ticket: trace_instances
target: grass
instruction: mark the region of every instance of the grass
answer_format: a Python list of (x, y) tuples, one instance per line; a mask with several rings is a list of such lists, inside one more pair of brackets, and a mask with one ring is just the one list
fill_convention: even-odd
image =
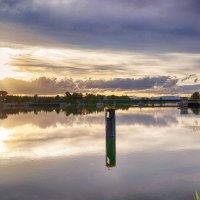
[(198, 192), (196, 192), (195, 195), (194, 200), (200, 200), (200, 198)]

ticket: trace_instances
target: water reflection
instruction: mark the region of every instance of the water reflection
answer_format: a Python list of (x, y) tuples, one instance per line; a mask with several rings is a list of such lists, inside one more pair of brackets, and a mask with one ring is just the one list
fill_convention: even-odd
[[(67, 116), (62, 109), (59, 113), (53, 109), (50, 112), (38, 110), (37, 115), (33, 112), (22, 112), (16, 113), (10, 111), (6, 119), (0, 120), (0, 150), (1, 157), (12, 161), (19, 158), (28, 159), (35, 159), (52, 158), (62, 156), (73, 156), (97, 154), (100, 155), (105, 154), (105, 146), (107, 149), (106, 153), (110, 158), (111, 165), (116, 164), (116, 137), (105, 137), (104, 133), (105, 131), (105, 113), (96, 111), (86, 114), (86, 111), (82, 110), (82, 114), (71, 114)], [(173, 108), (135, 108), (127, 110), (118, 110), (116, 115), (117, 123), (118, 141), (117, 146), (120, 153), (144, 151), (151, 149), (177, 150), (183, 148), (196, 149), (200, 148), (198, 138), (191, 133), (199, 133), (199, 115), (193, 114), (194, 111), (188, 110), (188, 114), (180, 116), (180, 110)], [(115, 112), (113, 120), (106, 118), (107, 127), (106, 131), (108, 136), (115, 135)]]
[(191, 108), (191, 111), (196, 115), (200, 115), (200, 109), (196, 108)]
[(180, 109), (180, 113), (181, 115), (185, 115), (189, 114), (188, 109), (187, 107), (181, 107)]
[(0, 107), (0, 119), (6, 119), (9, 115), (13, 115), (24, 114), (33, 113), (36, 115), (37, 115), (42, 112), (46, 112), (50, 113), (51, 112), (55, 112), (58, 114), (61, 112), (65, 113), (66, 116), (73, 115), (83, 115), (92, 113), (97, 112), (102, 112), (103, 110), (103, 108), (99, 109), (98, 107), (98, 109), (94, 106), (92, 107), (88, 106), (84, 108), (83, 107), (79, 107), (74, 105), (71, 105), (64, 109), (51, 107), (31, 107), (13, 108), (9, 108), (1, 109)]
[(115, 113), (115, 109), (114, 109), (109, 108), (105, 110), (105, 114), (106, 132), (106, 165), (108, 168), (115, 167), (116, 165), (116, 130)]
[[(199, 112), (188, 109), (188, 115), (180, 115), (180, 110), (173, 108), (134, 108), (127, 110), (121, 110), (106, 112), (102, 112), (82, 110), (80, 114), (75, 114), (71, 113), (66, 116), (66, 112), (62, 110), (58, 111), (54, 110), (50, 112), (37, 110), (37, 112), (21, 112), (13, 114), (7, 114), (7, 118), (0, 121), (0, 169), (1, 173), (0, 186), (0, 200), (12, 199), (18, 200), (56, 200), (54, 199), (65, 200), (94, 199), (99, 200), (103, 199), (108, 200), (134, 199), (153, 200), (179, 199), (183, 200), (192, 199), (194, 192), (200, 188), (200, 131), (194, 128), (200, 126), (200, 115), (194, 114)], [(117, 147), (117, 166), (116, 163), (116, 145)], [(113, 170), (107, 170), (105, 165)], [(106, 135), (105, 132), (105, 121), (106, 123)], [(117, 130), (117, 141), (116, 138), (116, 128)]]

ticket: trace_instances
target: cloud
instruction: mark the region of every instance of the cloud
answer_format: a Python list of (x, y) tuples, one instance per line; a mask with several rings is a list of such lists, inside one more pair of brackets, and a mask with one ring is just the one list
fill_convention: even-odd
[(12, 93), (17, 94), (56, 94), (63, 93), (66, 91), (70, 91), (70, 92), (78, 90), (76, 88), (75, 82), (73, 80), (69, 79), (62, 80), (57, 82), (56, 79), (42, 77), (32, 81), (27, 81), (16, 79), (8, 78), (0, 81), (0, 88), (9, 91), (12, 95)]
[[(71, 115), (67, 116), (67, 121), (64, 113), (59, 115), (55, 112), (48, 112), (48, 115), (44, 118), (42, 112), (38, 112), (37, 115), (30, 111), (29, 113), (26, 112), (25, 114), (17, 112), (16, 111), (16, 115), (10, 115), (9, 110), (7, 114), (4, 110), (8, 117), (8, 118), (2, 122), (4, 128), (11, 129), (28, 124), (31, 124), (38, 127), (42, 128), (55, 127), (59, 124), (66, 125), (71, 128), (75, 122), (80, 125), (88, 124), (89, 126), (96, 125), (102, 125), (105, 121), (104, 117), (104, 113), (98, 114), (99, 115), (93, 114), (87, 114), (87, 117), (83, 118), (79, 115)], [(169, 110), (158, 114), (158, 110), (154, 110), (156, 114), (153, 114), (149, 111), (145, 112), (140, 110), (139, 114), (136, 109), (132, 114), (129, 109), (130, 113), (117, 113), (117, 126), (122, 125), (120, 126), (127, 125), (141, 125), (159, 127), (167, 127), (171, 124), (177, 124), (178, 122), (177, 117), (171, 114)], [(69, 137), (75, 137), (74, 134)]]
[[(12, 49), (7, 49), (7, 56), (11, 51), (9, 59), (10, 60), (3, 64), (8, 68), (11, 66), (16, 68), (16, 72), (21, 73), (29, 73), (33, 77), (38, 77), (43, 76), (52, 77), (57, 77), (61, 78), (70, 77), (77, 80), (79, 75), (83, 78), (101, 79), (120, 78), (145, 77), (152, 73), (155, 76), (175, 76), (185, 80), (184, 82), (186, 85), (186, 81), (190, 81), (192, 80), (185, 77), (189, 76), (188, 70), (196, 73), (195, 77), (199, 79), (198, 74), (200, 74), (199, 62), (200, 54), (182, 53), (143, 53), (123, 51), (104, 50), (82, 49), (57, 49), (32, 47), (30, 48), (22, 47), (20, 50), (19, 47), (15, 49), (14, 54)], [(5, 56), (5, 49), (0, 49), (0, 55)]]
[(181, 82), (189, 81), (194, 83), (198, 83), (199, 82), (199, 78), (197, 74), (191, 74), (187, 76), (182, 79)]
[(132, 90), (144, 90), (152, 88), (161, 87), (171, 87), (175, 85), (179, 81), (176, 79), (172, 79), (171, 77), (165, 76), (160, 76), (156, 77), (147, 77), (136, 79), (123, 79), (117, 78), (109, 80), (89, 80), (80, 82), (86, 87), (84, 88), (92, 88), (111, 89)]
[[(19, 78), (0, 81), (6, 83), (0, 87), (6, 88), (13, 93), (27, 93), (49, 94), (62, 93), (67, 90), (72, 91), (107, 92), (105, 91), (121, 92), (132, 94), (136, 91), (141, 94), (178, 94), (182, 92), (188, 94), (198, 89), (200, 70), (199, 66), (200, 50), (200, 5), (198, 0), (186, 0), (178, 1), (168, 0), (164, 1), (154, 0), (84, 0), (29, 0), (0, 0), (0, 46), (15, 49), (15, 53), (5, 59), (1, 52), (4, 51), (3, 55), (8, 54), (4, 49), (0, 49), (1, 58), (0, 65), (0, 77), (4, 78), (8, 72), (8, 77)], [(36, 80), (28, 81), (20, 80), (20, 78), (34, 78)], [(45, 76), (45, 78), (37, 78)], [(55, 77), (55, 79), (47, 77)]]
[(9, 78), (2, 80), (0, 80), (0, 86), (1, 90), (5, 90), (12, 94), (32, 94), (48, 95), (63, 94), (67, 91), (72, 92), (81, 92), (83, 93), (88, 92), (99, 93), (112, 92), (125, 93), (123, 94), (129, 93), (129, 95), (140, 95), (148, 94), (153, 96), (156, 95), (166, 94), (167, 95), (174, 94), (172, 95), (183, 94), (190, 94), (195, 91), (199, 90), (200, 85), (181, 85), (183, 86), (178, 85), (179, 79), (168, 76), (159, 76), (155, 77), (148, 77), (133, 79), (135, 78), (129, 79), (123, 79), (119, 78), (107, 80), (85, 80), (63, 79), (59, 80), (55, 78), (49, 78), (43, 77), (30, 81), (21, 80), (17, 79)]
[[(103, 1), (93, 0), (81, 0), (44, 1), (32, 0), (28, 1), (22, 0), (0, 0), (0, 16), (2, 24), (12, 27), (12, 24), (19, 25), (23, 28), (21, 32), (18, 28), (15, 34), (17, 35), (24, 30), (28, 30), (37, 37), (41, 37), (45, 40), (45, 36), (51, 39), (51, 46), (77, 45), (86, 48), (105, 48), (150, 51), (171, 51), (200, 52), (200, 26), (199, 21), (200, 13), (199, 2), (196, 0), (187, 0), (177, 1), (167, 0), (163, 2), (156, 0), (131, 0), (126, 0), (122, 1), (116, 0)], [(10, 35), (10, 40), (27, 44), (33, 43), (31, 36), (17, 41), (14, 35)], [(48, 45), (47, 42), (34, 41), (38, 45)], [(5, 36), (7, 31), (3, 31)]]

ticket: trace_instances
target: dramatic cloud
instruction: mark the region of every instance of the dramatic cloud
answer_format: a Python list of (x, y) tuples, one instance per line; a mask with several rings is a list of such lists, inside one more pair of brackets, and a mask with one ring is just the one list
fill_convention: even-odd
[(144, 90), (152, 88), (163, 87), (171, 87), (175, 86), (178, 81), (177, 79), (171, 79), (170, 77), (164, 76), (160, 76), (158, 77), (154, 77), (150, 78), (150, 77), (135, 79), (122, 79), (118, 78), (110, 80), (105, 81), (103, 80), (90, 80), (82, 82), (86, 89), (87, 88), (93, 88), (110, 89), (114, 89), (133, 90)]
[(73, 92), (71, 91), (76, 91), (76, 86), (73, 80), (68, 79), (62, 80), (57, 82), (56, 79), (51, 79), (43, 77), (40, 78), (32, 81), (27, 81), (16, 79), (14, 79), (8, 78), (0, 81), (0, 88), (1, 88), (15, 94), (36, 94), (34, 93), (41, 94), (50, 94), (63, 93), (67, 91)]
[(190, 94), (195, 91), (199, 90), (200, 85), (181, 85), (183, 86), (178, 85), (178, 79), (167, 76), (160, 76), (156, 77), (146, 77), (137, 79), (131, 78), (133, 79), (122, 79), (118, 78), (109, 80), (79, 80), (67, 79), (59, 80), (51, 78), (42, 77), (35, 80), (30, 81), (8, 78), (0, 81), (0, 90), (6, 90), (10, 93), (19, 94), (34, 94), (47, 95), (63, 94), (67, 91), (72, 92), (80, 92), (84, 93), (88, 92), (99, 93), (97, 92), (104, 93), (109, 93), (113, 92), (118, 93), (126, 93), (134, 96), (141, 95), (147, 96), (147, 94), (151, 96), (158, 95), (183, 94)]
[[(17, 75), (11, 77), (19, 77), (19, 74), (27, 74), (23, 77), (32, 77), (36, 78), (44, 75), (50, 77), (62, 78), (69, 77), (75, 79), (86, 78), (99, 79), (143, 77), (151, 75), (158, 76), (162, 75), (165, 76), (176, 76), (183, 80), (184, 84), (192, 80), (200, 78), (198, 74), (200, 74), (199, 62), (200, 58), (200, 54), (182, 53), (145, 53), (107, 50), (77, 49), (59, 49), (31, 48), (21, 47), (21, 49), (16, 47), (14, 50), (9, 48), (0, 48), (0, 55), (5, 59), (0, 60), (0, 65), (5, 66), (4, 69), (14, 68), (13, 73), (18, 73)], [(196, 73), (193, 77), (187, 78), (191, 70)], [(0, 72), (2, 72), (3, 68), (0, 68)], [(195, 83), (199, 83), (197, 79)]]
[[(150, 51), (200, 51), (200, 24), (199, 20), (200, 14), (199, 0), (188, 0), (176, 1), (168, 0), (164, 1), (154, 0), (108, 0), (80, 0), (64, 0), (56, 1), (32, 0), (28, 1), (22, 0), (0, 0), (0, 10), (1, 26), (7, 25), (13, 30), (13, 24), (17, 25), (15, 34), (9, 34), (9, 38), (6, 36), (7, 30), (1, 30), (2, 34), (9, 39), (14, 42), (26, 44), (45, 45), (49, 43), (44, 38), (51, 38), (52, 46), (61, 44), (66, 46), (70, 44), (84, 47), (122, 49)], [(25, 38), (19, 36), (23, 32), (31, 32), (30, 37), (27, 33)], [(32, 35), (42, 40), (32, 41)], [(21, 28), (17, 28), (19, 24)]]
[[(141, 94), (171, 94), (190, 93), (197, 89), (200, 82), (200, 20), (200, 5), (199, 0), (184, 0), (178, 1), (168, 0), (162, 1), (156, 0), (54, 0), (0, 0), (0, 79), (7, 77), (16, 79), (7, 79), (6, 84), (1, 86), (14, 93), (31, 93), (47, 94), (62, 93), (67, 90), (72, 91), (113, 92), (123, 92), (132, 95), (135, 91)], [(43, 76), (47, 78), (37, 78)], [(26, 81), (35, 79), (35, 81)]]

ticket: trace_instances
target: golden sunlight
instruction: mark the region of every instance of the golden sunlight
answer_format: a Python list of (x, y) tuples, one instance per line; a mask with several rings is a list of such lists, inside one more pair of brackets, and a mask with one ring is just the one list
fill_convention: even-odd
[(0, 79), (2, 79), (8, 77), (16, 77), (15, 74), (16, 67), (10, 66), (9, 67), (10, 60), (11, 62), (11, 57), (13, 53), (13, 50), (12, 50), (8, 48), (0, 48), (0, 58), (1, 56), (0, 63)]
[(5, 141), (8, 140), (9, 135), (13, 132), (10, 130), (4, 129), (0, 129), (0, 153), (4, 152), (6, 148), (5, 145)]
[(16, 77), (15, 72), (14, 73), (15, 68), (14, 67), (10, 67), (6, 66), (4, 64), (3, 65), (1, 61), (0, 66), (1, 64), (0, 73), (0, 79), (3, 79), (7, 77), (14, 77), (12, 78)]
[(8, 77), (11, 78), (18, 78), (27, 79), (28, 75), (27, 77), (28, 73), (26, 72), (21, 72), (17, 71), (17, 66), (11, 66), (10, 64), (13, 57), (17, 54), (19, 50), (16, 50), (8, 48), (0, 48), (0, 79), (3, 79)]

